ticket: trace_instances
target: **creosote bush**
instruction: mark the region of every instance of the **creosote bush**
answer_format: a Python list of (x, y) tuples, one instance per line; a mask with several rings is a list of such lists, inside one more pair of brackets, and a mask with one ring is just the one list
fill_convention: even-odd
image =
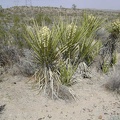
[(116, 70), (113, 74), (110, 74), (112, 75), (108, 77), (108, 81), (105, 85), (105, 87), (106, 89), (111, 91), (115, 91), (120, 94), (120, 76), (118, 72), (117, 74)]

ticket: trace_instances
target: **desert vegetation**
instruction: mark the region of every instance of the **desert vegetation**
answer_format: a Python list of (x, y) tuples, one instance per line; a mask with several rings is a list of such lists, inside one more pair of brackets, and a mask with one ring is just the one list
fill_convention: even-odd
[[(120, 100), (118, 99), (120, 94), (120, 60), (119, 62), (120, 55), (120, 11), (115, 11), (83, 9), (77, 9), (74, 3), (71, 9), (60, 7), (61, 8), (49, 7), (32, 7), (23, 6), (19, 7), (17, 6), (4, 9), (0, 6), (0, 119), (7, 120), (15, 119), (20, 120), (34, 120), (51, 119), (56, 120), (57, 117), (60, 120), (66, 119), (70, 120), (74, 119), (78, 120), (103, 119), (107, 120), (120, 119), (119, 115), (119, 105)], [(37, 95), (33, 95), (37, 92)]]
[[(62, 86), (66, 87), (67, 92), (70, 92), (68, 88), (74, 83), (73, 77), (79, 65), (81, 65), (81, 71), (82, 77), (86, 78), (89, 77), (86, 72), (88, 68), (92, 65), (97, 57), (101, 58), (96, 62), (100, 63), (98, 67), (99, 71), (105, 74), (109, 74), (109, 69), (113, 67), (117, 62), (117, 52), (119, 41), (120, 32), (120, 28), (119, 11), (113, 11), (115, 12), (107, 11), (88, 10), (72, 9), (61, 8), (39, 7), (15, 7), (4, 9), (0, 8), (0, 66), (6, 70), (15, 65), (20, 69), (20, 71), (23, 75), (32, 76), (34, 79), (34, 85), (39, 87), (39, 91), (44, 90), (44, 93), (54, 99), (63, 97), (58, 94), (62, 92)], [(117, 89), (120, 88), (120, 84), (118, 88), (116, 85)], [(101, 35), (104, 34), (104, 36)]]

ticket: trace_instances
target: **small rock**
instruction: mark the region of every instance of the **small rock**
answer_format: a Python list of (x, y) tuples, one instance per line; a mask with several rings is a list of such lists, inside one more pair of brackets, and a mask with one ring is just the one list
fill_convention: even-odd
[(108, 113), (104, 113), (104, 115), (108, 115)]
[(13, 84), (16, 84), (16, 82), (13, 82)]
[(102, 119), (102, 115), (101, 114), (98, 118), (98, 119)]
[(39, 120), (43, 120), (45, 117), (41, 118), (37, 119)]
[(52, 118), (52, 116), (50, 115), (46, 116), (49, 118)]

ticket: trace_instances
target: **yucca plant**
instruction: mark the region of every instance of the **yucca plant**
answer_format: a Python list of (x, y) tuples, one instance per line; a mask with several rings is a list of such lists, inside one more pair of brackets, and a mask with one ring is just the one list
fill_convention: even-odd
[(109, 49), (110, 62), (110, 66), (113, 66), (117, 61), (117, 47), (116, 42), (117, 44), (120, 33), (120, 20), (118, 19), (114, 21), (109, 25), (107, 26), (107, 30), (108, 30), (110, 34), (109, 38), (110, 38), (108, 42), (110, 43), (108, 44), (109, 46), (108, 45)]
[(63, 56), (64, 59), (68, 59), (67, 58), (71, 59), (72, 64), (76, 63), (77, 64), (78, 64), (86, 59), (86, 62), (88, 58), (90, 58), (88, 63), (90, 63), (90, 59), (93, 60), (94, 58), (98, 53), (101, 46), (101, 42), (99, 41), (95, 41), (95, 33), (100, 27), (100, 26), (103, 22), (103, 20), (99, 18), (95, 17), (91, 15), (84, 14), (83, 18), (80, 22), (80, 26), (75, 22), (73, 22), (69, 24), (64, 22), (59, 22), (61, 23), (57, 25), (57, 28), (60, 32), (61, 30), (60, 37), (60, 46), (62, 46), (66, 45), (67, 48)]
[(109, 32), (113, 35), (114, 35), (115, 39), (116, 37), (117, 39), (120, 34), (120, 20), (118, 19), (114, 21), (107, 27), (107, 28)]
[[(90, 22), (89, 21), (85, 20), (87, 21), (82, 21), (82, 22), (81, 26), (77, 26), (75, 21), (69, 24), (69, 23), (61, 21), (59, 23), (55, 23), (51, 26), (50, 30), (47, 26), (41, 27), (39, 26), (36, 21), (33, 21), (33, 26), (31, 27), (26, 25), (26, 29), (25, 38), (29, 45), (30, 45), (34, 52), (34, 56), (35, 60), (38, 64), (41, 67), (37, 70), (35, 74), (35, 78), (39, 85), (40, 90), (44, 88), (46, 94), (47, 93), (51, 93), (52, 99), (55, 95), (57, 98), (59, 91), (59, 86), (60, 84), (69, 85), (72, 83), (71, 79), (77, 68), (78, 64), (86, 59), (89, 55), (92, 59), (96, 56), (99, 51), (100, 46), (99, 42), (94, 40), (94, 37), (93, 32), (96, 32), (95, 31), (95, 27), (97, 31), (96, 22), (94, 31), (87, 31), (92, 28), (88, 28), (89, 26), (85, 27), (85, 23)], [(98, 22), (99, 24), (100, 26), (100, 22)], [(95, 20), (98, 21), (98, 19)]]
[(71, 80), (73, 79), (71, 79), (75, 72), (77, 68), (77, 65), (74, 65), (72, 64), (70, 59), (69, 58), (65, 60), (67, 61), (61, 61), (60, 64), (60, 68), (59, 66), (60, 72), (60, 79), (62, 84), (67, 86), (71, 86), (74, 82)]
[(59, 21), (61, 22), (57, 24), (56, 27), (58, 31), (60, 31), (58, 36), (59, 36), (58, 40), (59, 38), (59, 47), (67, 46), (65, 47), (67, 48), (65, 52), (64, 52), (62, 57), (64, 58), (62, 59), (66, 59), (65, 60), (69, 58), (70, 59), (72, 60), (75, 56), (75, 50), (76, 46), (75, 45), (78, 41), (75, 40), (77, 39), (74, 39), (77, 28), (76, 24), (74, 23), (70, 23), (70, 24), (67, 22)]
[(87, 64), (88, 65), (93, 61), (94, 57), (98, 54), (102, 44), (101, 43), (99, 40), (95, 40), (95, 32), (100, 28), (102, 23), (103, 23), (103, 20), (99, 18), (92, 15), (89, 15), (85, 14), (84, 13), (83, 18), (81, 22), (81, 25), (79, 29), (76, 33), (76, 35), (75, 39), (78, 39), (78, 50), (77, 63), (80, 63), (81, 61), (85, 61)]
[(30, 27), (26, 26), (26, 31), (25, 38), (29, 44), (32, 48), (34, 52), (35, 61), (37, 62), (40, 67), (36, 73), (35, 74), (35, 78), (39, 85), (40, 90), (44, 88), (45, 92), (46, 93), (51, 94), (52, 98), (59, 96), (57, 95), (59, 90), (60, 80), (59, 74), (60, 74), (58, 69), (59, 63), (59, 62), (61, 59), (61, 55), (65, 49), (65, 47), (60, 48), (58, 47), (59, 41), (58, 37), (59, 33), (59, 31), (56, 31), (54, 25), (51, 31), (47, 26), (42, 27), (38, 26), (37, 22), (33, 21), (34, 24), (33, 27)]
[(119, 40), (117, 40), (120, 36), (120, 20), (118, 19), (116, 20), (111, 24), (112, 28), (111, 26), (109, 31), (111, 34), (111, 39), (112, 43), (111, 52), (111, 65), (114, 65), (117, 61), (117, 55), (116, 42)]
[[(72, 76), (75, 72), (79, 63), (85, 61), (87, 64), (88, 66), (94, 60), (95, 56), (97, 56), (102, 45), (100, 41), (95, 41), (94, 38), (95, 37), (94, 33), (98, 30), (100, 26), (103, 22), (104, 21), (96, 17), (94, 17), (94, 21), (91, 20), (87, 14), (85, 14), (81, 22), (81, 26), (78, 26), (76, 22), (69, 23), (61, 22), (56, 25), (58, 31), (61, 31), (59, 37), (59, 47), (66, 46), (65, 52), (62, 55), (62, 59), (66, 62), (63, 62), (63, 65), (62, 65), (60, 70), (61, 74), (61, 78), (62, 84), (66, 84), (68, 85), (72, 82), (71, 80)], [(68, 74), (71, 73), (71, 75)], [(66, 63), (67, 60), (67, 65)], [(69, 63), (68, 61), (69, 59)]]

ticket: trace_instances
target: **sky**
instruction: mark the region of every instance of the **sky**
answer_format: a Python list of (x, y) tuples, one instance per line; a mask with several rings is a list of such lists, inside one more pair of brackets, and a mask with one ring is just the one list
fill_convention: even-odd
[(58, 7), (62, 6), (63, 7), (67, 8), (71, 8), (73, 4), (75, 4), (77, 8), (85, 8), (100, 9), (118, 10), (120, 10), (120, 0), (0, 0), (0, 6), (1, 4), (3, 8), (5, 8), (15, 6), (23, 6), (27, 5), (30, 6), (28, 5), (37, 6), (43, 6)]

